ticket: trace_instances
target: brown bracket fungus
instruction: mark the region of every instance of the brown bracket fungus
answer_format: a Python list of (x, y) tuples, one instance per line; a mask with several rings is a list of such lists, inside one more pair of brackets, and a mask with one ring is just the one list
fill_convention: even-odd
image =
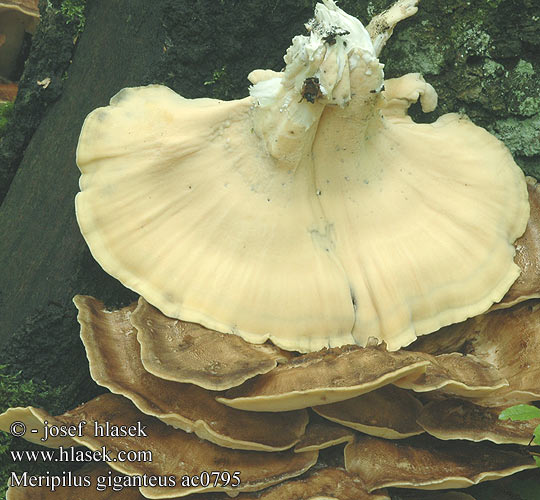
[[(234, 497), (238, 500), (390, 500), (389, 496), (383, 491), (368, 493), (361, 480), (349, 474), (343, 469), (330, 467), (315, 471), (300, 479), (292, 479), (255, 494), (241, 493)], [(80, 476), (86, 476), (91, 484), (91, 487), (61, 486), (52, 491), (47, 487), (10, 487), (5, 500), (145, 500), (137, 488), (127, 487), (114, 490), (108, 487), (101, 490), (97, 490), (98, 481), (102, 486), (105, 482), (100, 477), (107, 479), (111, 476), (117, 478), (119, 474), (111, 470), (105, 465), (91, 465), (83, 467), (75, 473)], [(225, 494), (215, 493), (198, 493), (172, 499), (195, 500), (227, 500), (231, 498)], [(122, 484), (121, 479), (117, 484)]]
[(235, 388), (231, 389), (216, 399), (221, 403), (236, 408), (251, 411), (285, 411), (333, 403), (356, 397), (369, 392), (412, 374), (416, 377), (424, 371), (429, 362), (425, 357), (417, 353), (405, 351), (388, 352), (384, 345), (367, 347), (347, 346), (325, 350), (300, 356), (280, 365), (270, 372), (256, 377)]
[(419, 98), (425, 112), (435, 108), (437, 92), (416, 73), (385, 81), (378, 54), (398, 21), (416, 12), (415, 1), (402, 1), (374, 21), (368, 33), (361, 23), (338, 8), (332, 0), (316, 5), (314, 21), (308, 23), (309, 35), (295, 37), (285, 56), (286, 69), (282, 73), (255, 71), (249, 97), (231, 102), (208, 99), (186, 99), (159, 85), (121, 90), (107, 107), (95, 110), (85, 120), (77, 151), (81, 190), (76, 199), (77, 220), (93, 254), (105, 270), (161, 310), (164, 314), (226, 333), (236, 333), (249, 342), (262, 343), (269, 339), (281, 348), (305, 352), (353, 343), (365, 346), (371, 336), (385, 342), (392, 351), (411, 343), (415, 338), (482, 312), (501, 299), (519, 275), (513, 243), (524, 232), (529, 214), (526, 184), (522, 173), (503, 144), (463, 116), (448, 113), (432, 124), (416, 124), (407, 116), (407, 108)]
[(429, 402), (422, 410), (417, 421), (428, 433), (441, 440), (463, 439), (477, 442), (487, 440), (499, 444), (514, 444), (529, 445), (535, 429), (540, 423), (540, 419), (533, 419), (526, 421), (510, 421), (500, 420), (499, 416), (504, 408), (488, 408), (476, 405), (472, 402), (455, 399), (447, 399), (449, 400)]
[(13, 72), (22, 46), (25, 33), (33, 33), (39, 21), (38, 0), (0, 0), (0, 81), (2, 77), (9, 80), (13, 79)]
[(509, 383), (501, 374), (498, 368), (488, 362), (481, 360), (470, 354), (466, 355), (456, 352), (434, 356), (424, 355), (432, 362), (426, 368), (425, 372), (417, 376), (413, 374), (395, 382), (396, 386), (406, 389), (411, 389), (416, 392), (424, 392), (437, 391), (442, 394), (448, 394), (466, 397), (482, 397), (502, 388), (508, 387)]
[[(56, 448), (62, 446), (67, 447), (76, 445), (75, 441), (69, 437), (52, 437), (44, 435), (43, 422), (43, 414), (42, 410), (31, 407), (17, 407), (9, 409), (0, 415), (0, 430), (6, 432), (12, 432), (11, 425), (15, 422), (20, 422), (28, 429), (35, 429), (39, 431), (35, 433), (25, 433), (25, 439), (30, 442), (52, 448)], [(16, 431), (22, 430), (15, 428)]]
[[(15, 419), (71, 425), (81, 421), (146, 426), (148, 437), (80, 436), (61, 444), (108, 450), (116, 458), (121, 451), (152, 451), (153, 461), (114, 462), (110, 465), (122, 474), (178, 477), (216, 470), (241, 471), (241, 486), (141, 486), (140, 493), (149, 498), (223, 499), (226, 494), (247, 500), (388, 499), (384, 486), (433, 489), (463, 487), (535, 467), (534, 458), (516, 447), (433, 438), (422, 431), (452, 437), (451, 422), (441, 431), (426, 420), (451, 405), (448, 394), (474, 398), (476, 404), (498, 406), (501, 399), (540, 398), (537, 306), (521, 305), (460, 323), (491, 308), (538, 296), (538, 186), (526, 180), (502, 143), (461, 115), (447, 114), (430, 124), (414, 123), (406, 112), (417, 100), (426, 113), (437, 107), (437, 92), (417, 73), (385, 81), (379, 57), (397, 22), (417, 12), (417, 0), (400, 0), (366, 27), (328, 0), (321, 0), (305, 36), (296, 36), (285, 56), (285, 71), (257, 70), (250, 73), (250, 96), (240, 100), (186, 99), (160, 84), (121, 90), (106, 107), (93, 111), (84, 122), (77, 150), (81, 190), (76, 199), (77, 220), (93, 255), (106, 271), (143, 296), (137, 304), (109, 313), (92, 297), (75, 297), (93, 379), (113, 391), (55, 418), (35, 408), (14, 409), (0, 417), (0, 428)], [(491, 437), (501, 430), (467, 422), (469, 403), (462, 403), (464, 436)], [(432, 344), (417, 342), (418, 351), (399, 349), (443, 327)], [(342, 449), (326, 450), (317, 466), (318, 450), (343, 443), (346, 471), (334, 467), (343, 461)], [(497, 409), (473, 407), (487, 420)], [(313, 415), (308, 424), (306, 408), (312, 407), (328, 421)], [(417, 398), (438, 400), (425, 409)], [(511, 320), (513, 336), (503, 331)]]
[(238, 500), (390, 500), (389, 496), (383, 491), (369, 493), (360, 479), (340, 468), (328, 468), (308, 473), (307, 477), (298, 479), (289, 480), (255, 496), (247, 495)]
[(528, 191), (530, 204), (530, 216), (525, 233), (515, 242), (516, 252), (515, 261), (521, 270), (521, 274), (500, 302), (493, 305), (491, 310), (510, 307), (518, 303), (529, 299), (540, 298), (540, 183), (535, 179), (531, 177), (526, 177)]
[[(129, 487), (120, 489), (117, 485), (115, 490), (109, 488), (106, 481), (110, 477), (115, 478), (120, 475), (108, 467), (104, 464), (89, 464), (73, 473), (73, 476), (78, 476), (81, 480), (73, 480), (71, 486), (69, 483), (65, 486), (61, 485), (52, 491), (50, 487), (44, 486), (11, 486), (6, 495), (6, 500), (118, 500), (145, 500), (145, 497), (141, 494), (137, 488)], [(86, 477), (91, 486), (80, 486), (83, 482), (83, 477)], [(198, 500), (206, 500), (202, 498)]]
[(345, 463), (347, 471), (360, 477), (366, 485), (369, 491), (385, 487), (396, 487), (434, 490), (456, 488), (464, 488), (483, 481), (499, 479), (523, 470), (536, 468), (536, 464), (530, 455), (498, 447), (463, 441), (442, 442), (430, 437), (418, 437), (403, 441), (393, 441), (370, 437), (358, 437), (356, 441), (345, 446)]
[(464, 322), (446, 327), (431, 335), (419, 339), (410, 347), (414, 350), (434, 354), (459, 352), (469, 354), (495, 367), (501, 377), (505, 378), (509, 385), (496, 390), (475, 400), (476, 404), (495, 407), (533, 401), (540, 399), (540, 300), (531, 300), (507, 309), (498, 310), (472, 318)]
[(319, 450), (345, 443), (349, 443), (354, 440), (355, 432), (350, 429), (327, 420), (315, 414), (311, 414), (305, 433), (300, 440), (295, 446), (294, 451), (299, 452)]
[(422, 405), (410, 392), (396, 387), (389, 385), (360, 396), (340, 402), (313, 408), (316, 413), (325, 418), (369, 435), (381, 437), (388, 439), (401, 439), (424, 433), (424, 429), (417, 424), (417, 419), (422, 409)]
[[(155, 486), (144, 484), (138, 488), (146, 498), (174, 498), (205, 491), (222, 491), (234, 495), (241, 491), (257, 491), (300, 475), (313, 466), (317, 460), (318, 452), (296, 453), (292, 451), (269, 453), (226, 449), (200, 439), (194, 435), (171, 427), (153, 417), (143, 414), (126, 398), (112, 394), (105, 394), (55, 418), (43, 410), (35, 408), (29, 409), (36, 420), (42, 423), (46, 420), (53, 425), (77, 426), (83, 420), (93, 429), (96, 424), (107, 425), (109, 429), (134, 428), (141, 429), (143, 434), (115, 437), (115, 432), (87, 432), (73, 437), (73, 443), (85, 446), (94, 451), (106, 449), (112, 461), (108, 462), (111, 467), (124, 474), (138, 476), (152, 476), (156, 478)], [(204, 471), (240, 471), (241, 483), (233, 486), (230, 480), (227, 484), (211, 482), (205, 486), (186, 485), (181, 483), (181, 477), (199, 474)], [(119, 460), (121, 453), (139, 454), (137, 460)], [(9, 430), (10, 423), (5, 421), (0, 430)]]
[[(91, 297), (75, 296), (74, 301), (79, 310), (78, 319), (81, 325), (81, 336), (87, 352), (92, 378), (99, 384), (118, 394), (126, 396), (144, 413), (155, 417), (172, 426), (195, 434), (201, 438), (227, 448), (266, 451), (278, 451), (290, 448), (302, 437), (308, 422), (308, 416), (305, 410), (283, 413), (262, 413), (244, 412), (219, 404), (214, 398), (221, 393), (208, 391), (191, 384), (184, 384), (159, 378), (146, 371), (142, 364), (135, 330), (130, 320), (134, 306), (111, 312), (105, 311), (103, 304)], [(280, 432), (268, 431), (277, 428)]]
[(239, 385), (257, 375), (271, 371), (280, 362), (286, 361), (291, 355), (280, 350), (274, 346), (265, 344), (261, 345), (250, 344), (239, 337), (229, 335), (206, 329), (200, 325), (172, 319), (165, 316), (141, 297), (137, 307), (130, 317), (130, 321), (137, 330), (137, 339), (141, 346), (141, 359), (145, 369), (158, 377), (179, 382), (194, 384), (209, 390), (225, 390)]

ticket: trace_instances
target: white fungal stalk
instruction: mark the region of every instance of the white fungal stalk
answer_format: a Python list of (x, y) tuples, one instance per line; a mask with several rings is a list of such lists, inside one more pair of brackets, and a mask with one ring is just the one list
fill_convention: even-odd
[(299, 159), (298, 153), (306, 150), (312, 142), (314, 129), (320, 118), (325, 106), (347, 107), (353, 98), (360, 101), (381, 88), (383, 80), (383, 65), (379, 63), (369, 34), (360, 21), (337, 7), (333, 0), (326, 0), (316, 5), (314, 18), (305, 25), (310, 34), (295, 36), (284, 58), (286, 67), (283, 73), (255, 71), (250, 76), (250, 80), (256, 84), (250, 88), (250, 95), (256, 99), (254, 114), (255, 131), (265, 141), (268, 154), (292, 167)]

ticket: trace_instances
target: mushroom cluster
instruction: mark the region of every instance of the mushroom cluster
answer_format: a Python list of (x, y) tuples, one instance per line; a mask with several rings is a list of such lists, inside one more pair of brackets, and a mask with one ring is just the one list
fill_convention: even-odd
[[(415, 124), (405, 112), (418, 98), (426, 111), (436, 106), (436, 91), (417, 74), (384, 81), (378, 57), (396, 23), (416, 12), (416, 0), (400, 0), (366, 27), (328, 0), (322, 0), (307, 26), (309, 35), (295, 37), (285, 57), (285, 71), (252, 71), (250, 97), (236, 101), (188, 100), (159, 85), (124, 90), (86, 118), (76, 155), (82, 175), (76, 203), (79, 226), (96, 259), (108, 272), (142, 295), (138, 303), (112, 312), (95, 298), (77, 295), (74, 300), (93, 380), (111, 391), (57, 417), (37, 408), (12, 408), (0, 416), (0, 429), (7, 431), (14, 420), (41, 430), (45, 424), (67, 428), (86, 422), (88, 432), (46, 440), (50, 447), (84, 446), (93, 452), (108, 449), (112, 461), (77, 472), (93, 485), (89, 489), (60, 484), (56, 497), (141, 499), (160, 498), (266, 500), (290, 499), (389, 500), (392, 487), (431, 490), (463, 488), (537, 466), (527, 447), (538, 421), (510, 423), (497, 419), (504, 407), (540, 399), (540, 186), (534, 179), (525, 178), (502, 143), (461, 115), (445, 115), (432, 124)], [(44, 488), (11, 487), (7, 500), (53, 496)], [(144, 428), (142, 435), (90, 432), (107, 423), (112, 429)], [(438, 493), (431, 498), (473, 498), (463, 493)], [(42, 432), (24, 436), (40, 444)]]
[(187, 99), (160, 85), (125, 89), (112, 98), (110, 106), (94, 110), (84, 122), (77, 150), (81, 192), (76, 197), (77, 220), (94, 257), (105, 270), (170, 317), (200, 324), (210, 329), (238, 335), (255, 344), (269, 340), (285, 350), (307, 352), (350, 344), (365, 346), (372, 336), (392, 350), (408, 345), (420, 336), (486, 311), (495, 302), (499, 302), (521, 272), (515, 262), (513, 242), (524, 232), (530, 214), (524, 175), (502, 143), (462, 115), (448, 113), (431, 124), (415, 124), (405, 111), (419, 99), (425, 112), (435, 109), (437, 92), (416, 73), (385, 81), (378, 55), (396, 22), (416, 12), (416, 0), (401, 0), (389, 12), (373, 20), (367, 28), (329, 0), (316, 6), (314, 20), (307, 25), (309, 36), (296, 36), (284, 58), (287, 67), (281, 72), (252, 71), (250, 96), (241, 100)]

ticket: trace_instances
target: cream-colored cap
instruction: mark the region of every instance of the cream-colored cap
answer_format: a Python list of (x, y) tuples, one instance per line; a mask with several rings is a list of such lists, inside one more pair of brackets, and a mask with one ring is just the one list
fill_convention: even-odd
[[(107, 106), (93, 111), (84, 122), (77, 151), (77, 162), (82, 173), (76, 204), (78, 222), (94, 256), (105, 270), (161, 310), (164, 314), (226, 333), (234, 333), (253, 343), (273, 342), (284, 349), (304, 352), (353, 343), (364, 346), (372, 336), (395, 350), (436, 329), (483, 312), (503, 296), (521, 272), (514, 262), (514, 241), (523, 234), (530, 213), (524, 176), (503, 143), (461, 115), (446, 114), (432, 124), (415, 124), (406, 114), (409, 105), (419, 99), (425, 112), (435, 109), (437, 94), (417, 73), (384, 82), (381, 62), (365, 27), (328, 0), (318, 6), (308, 36), (296, 36), (285, 57), (286, 67), (281, 76), (271, 72), (255, 72), (249, 98), (233, 101), (183, 98), (168, 88), (156, 85), (121, 90)], [(413, 12), (411, 4), (395, 18)]]

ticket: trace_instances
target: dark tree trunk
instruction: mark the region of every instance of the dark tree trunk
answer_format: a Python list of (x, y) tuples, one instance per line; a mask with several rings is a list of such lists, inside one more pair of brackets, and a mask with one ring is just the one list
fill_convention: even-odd
[(129, 1), (114, 0), (105, 2), (89, 2), (85, 32), (81, 36), (70, 67), (62, 96), (49, 110), (32, 138), (0, 212), (1, 237), (0, 242), (1, 281), (0, 296), (0, 345), (2, 349), (1, 363), (16, 363), (31, 377), (34, 367), (19, 364), (21, 360), (34, 361), (35, 377), (39, 372), (54, 384), (62, 383), (74, 364), (80, 368), (81, 359), (74, 359), (65, 349), (77, 335), (74, 309), (70, 300), (75, 293), (92, 293), (111, 301), (126, 301), (135, 297), (117, 282), (105, 274), (93, 260), (78, 230), (74, 209), (74, 197), (78, 189), (78, 170), (75, 163), (75, 152), (79, 133), (85, 116), (93, 109), (107, 104), (111, 96), (125, 86), (144, 84), (148, 68), (157, 63), (162, 53), (164, 33), (161, 23), (160, 7), (163, 2)]

